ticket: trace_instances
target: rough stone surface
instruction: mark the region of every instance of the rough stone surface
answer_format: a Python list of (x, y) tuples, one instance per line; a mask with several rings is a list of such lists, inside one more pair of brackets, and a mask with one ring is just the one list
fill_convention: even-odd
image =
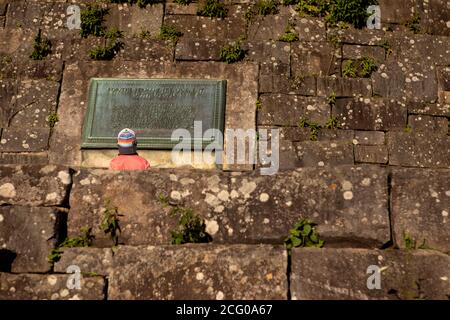
[(81, 282), (81, 290), (75, 289), (68, 289), (67, 285), (70, 275), (50, 274), (16, 274), (0, 273), (0, 299), (5, 300), (102, 300), (106, 297), (104, 293), (105, 281), (102, 277), (82, 277)]
[(48, 144), (50, 132), (50, 128), (32, 128), (28, 129), (18, 128), (4, 128), (2, 132), (0, 143), (0, 152), (19, 152), (40, 151), (44, 151), (48, 149)]
[(389, 164), (399, 166), (427, 167), (446, 168), (450, 167), (450, 137), (426, 132), (416, 132), (390, 131), (388, 135)]
[(450, 252), (450, 222), (449, 218), (450, 206), (450, 187), (449, 183), (450, 175), (450, 170), (431, 170), (395, 169), (392, 175), (392, 191), (391, 195), (393, 231), (396, 244), (404, 249), (405, 245), (404, 237), (409, 236), (417, 242), (417, 246), (423, 245), (427, 247), (436, 249), (446, 252)]
[(357, 144), (368, 145), (381, 145), (385, 144), (385, 133), (380, 131), (355, 131), (355, 133), (354, 137), (356, 141)]
[[(389, 225), (387, 209), (387, 175), (384, 169), (373, 166), (352, 167), (347, 165), (332, 169), (309, 169), (281, 172), (273, 176), (262, 176), (256, 173), (226, 174), (189, 171), (154, 170), (144, 173), (112, 173), (105, 170), (83, 170), (80, 174), (75, 176), (71, 197), (71, 209), (68, 220), (69, 235), (78, 234), (81, 227), (92, 227), (99, 245), (111, 246), (111, 242), (99, 227), (102, 220), (106, 200), (111, 199), (111, 205), (118, 207), (122, 232), (120, 242), (130, 245), (143, 244), (170, 244), (170, 231), (174, 229), (178, 219), (169, 216), (170, 207), (164, 207), (159, 198), (161, 194), (171, 201), (192, 209), (198, 214), (206, 219), (206, 226), (215, 243), (276, 243), (281, 244), (288, 231), (296, 221), (302, 217), (307, 217), (318, 223), (321, 234), (332, 243), (350, 242), (380, 246), (389, 240)], [(132, 194), (124, 190), (136, 190)], [(155, 230), (151, 234), (145, 230)], [(367, 197), (373, 201), (367, 202)]]
[[(355, 300), (382, 299), (397, 300), (430, 299), (447, 300), (450, 293), (450, 257), (434, 251), (419, 250), (415, 251), (383, 250), (348, 249), (320, 249), (306, 248), (306, 249), (293, 249), (292, 262), (291, 291), (293, 299), (306, 300), (310, 299)], [(368, 266), (377, 266), (381, 270), (381, 289), (369, 290), (367, 284), (374, 282), (368, 279), (374, 272), (367, 273)]]
[(286, 277), (287, 261), (287, 254), (283, 247), (266, 245), (253, 246), (239, 245), (226, 246), (206, 245), (182, 245), (184, 246), (133, 247), (121, 246), (112, 258), (106, 250), (78, 249), (66, 250), (61, 261), (57, 264), (57, 268), (62, 271), (73, 261), (78, 263), (89, 272), (108, 274), (109, 278), (108, 299), (199, 299), (222, 300), (245, 299), (287, 299), (287, 281)]
[(353, 156), (353, 146), (351, 141), (335, 142), (330, 142), (326, 141), (322, 142), (307, 141), (305, 142), (296, 143), (296, 148), (300, 163), (302, 167), (307, 167), (311, 166), (318, 167), (328, 166), (351, 165), (354, 163)]
[(327, 77), (317, 77), (317, 96), (323, 96), (328, 97), (334, 93), (338, 97), (349, 97), (362, 96), (367, 97), (372, 95), (372, 85), (369, 79), (358, 78), (352, 79), (354, 78)]
[(354, 149), (355, 155), (355, 162), (364, 163), (372, 163), (387, 164), (389, 159), (387, 146), (383, 145), (356, 145)]
[(63, 167), (52, 165), (33, 165), (23, 166), (19, 165), (15, 166), (10, 165), (6, 166), (2, 166), (0, 172), (0, 205), (8, 204), (15, 205), (40, 206), (54, 206), (61, 205), (67, 196), (68, 188), (71, 182), (71, 176), (68, 169)]
[(50, 251), (55, 246), (58, 211), (52, 208), (32, 207), (10, 206), (0, 207), (0, 248), (11, 251), (16, 255), (12, 263), (10, 271), (15, 273), (26, 272), (48, 272), (50, 268), (47, 258)]

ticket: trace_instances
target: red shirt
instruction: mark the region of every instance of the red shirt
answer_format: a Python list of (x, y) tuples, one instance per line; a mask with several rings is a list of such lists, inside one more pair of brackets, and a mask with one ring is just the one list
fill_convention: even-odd
[(113, 170), (145, 170), (149, 168), (150, 168), (150, 164), (142, 157), (138, 155), (119, 155), (117, 156), (111, 160), (110, 165), (110, 169)]

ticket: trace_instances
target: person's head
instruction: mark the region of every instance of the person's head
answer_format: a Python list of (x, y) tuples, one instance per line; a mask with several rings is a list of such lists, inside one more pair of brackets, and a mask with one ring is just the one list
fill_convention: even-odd
[(137, 152), (137, 142), (135, 132), (130, 129), (126, 128), (122, 130), (121, 130), (118, 135), (118, 144), (119, 154), (125, 155), (136, 154)]

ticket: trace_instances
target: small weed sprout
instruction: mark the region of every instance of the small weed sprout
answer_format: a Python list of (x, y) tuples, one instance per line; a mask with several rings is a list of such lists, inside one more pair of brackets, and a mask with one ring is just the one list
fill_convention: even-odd
[(304, 247), (313, 247), (322, 248), (324, 245), (324, 241), (320, 239), (316, 229), (317, 224), (314, 223), (306, 219), (302, 219), (296, 223), (292, 229), (290, 229), (288, 237), (284, 241), (285, 246), (290, 256), (293, 248)]
[(104, 36), (105, 28), (102, 24), (103, 24), (105, 15), (108, 13), (108, 9), (104, 9), (97, 6), (91, 5), (89, 4), (85, 9), (81, 11), (81, 26), (80, 35), (84, 38), (90, 35), (100, 37)]
[(421, 19), (420, 15), (417, 12), (410, 20), (405, 23), (405, 26), (411, 31), (416, 34), (420, 33), (421, 29), (420, 25)]
[(369, 57), (363, 57), (360, 62), (360, 69), (361, 69), (359, 73), (360, 77), (365, 78), (369, 78), (372, 74), (374, 72), (377, 70), (377, 67), (373, 58)]
[(192, 1), (192, 0), (175, 0), (175, 3), (182, 5), (188, 5), (193, 2)]
[(284, 34), (280, 36), (279, 41), (286, 42), (291, 42), (298, 41), (299, 39), (298, 35), (295, 32), (294, 25), (290, 23), (287, 26)]
[(72, 238), (68, 237), (61, 243), (51, 250), (49, 254), (47, 260), (52, 268), (55, 263), (59, 261), (63, 252), (63, 248), (86, 247), (91, 246), (93, 241), (94, 237), (91, 233), (93, 228), (84, 227), (80, 229), (81, 235)]
[(226, 45), (220, 49), (220, 54), (219, 52), (220, 60), (225, 62), (229, 64), (237, 62), (242, 60), (245, 56), (245, 50), (242, 49), (240, 45), (240, 41), (236, 41), (236, 42)]
[(192, 209), (177, 206), (171, 211), (171, 215), (179, 218), (178, 226), (177, 229), (171, 232), (171, 244), (178, 245), (188, 243), (207, 243), (212, 241), (212, 237), (206, 232), (206, 226), (204, 220), (200, 217), (194, 213)]
[(388, 40), (385, 39), (380, 43), (377, 45), (385, 50), (385, 58), (389, 57), (392, 52), (391, 46)]
[(113, 243), (113, 246), (117, 246), (119, 242), (119, 237), (121, 230), (119, 223), (119, 217), (121, 216), (118, 212), (118, 207), (112, 206), (110, 200), (106, 201), (106, 202), (105, 208), (103, 213), (103, 217), (101, 225), (101, 228), (105, 234), (110, 234), (111, 239)]
[(37, 35), (34, 40), (33, 48), (34, 50), (30, 56), (31, 59), (36, 60), (41, 60), (48, 56), (51, 52), (51, 49), (52, 45), (50, 40), (46, 38), (41, 36), (41, 30), (39, 30)]
[(262, 101), (259, 99), (257, 99), (256, 103), (256, 107), (257, 109), (261, 109), (262, 107)]
[(48, 124), (50, 128), (54, 128), (57, 122), (59, 121), (58, 116), (56, 112), (51, 112), (53, 113), (50, 113), (47, 119)]
[(342, 128), (339, 122), (339, 119), (336, 117), (331, 116), (331, 117), (327, 119), (325, 126), (326, 129), (338, 129)]
[(198, 9), (197, 14), (198, 16), (202, 16), (214, 18), (225, 18), (227, 15), (228, 11), (225, 7), (223, 3), (222, 3), (218, 0), (206, 0), (206, 2), (203, 7)]
[(357, 71), (353, 61), (351, 60), (347, 60), (345, 63), (343, 71), (343, 76), (345, 77), (352, 78), (356, 78), (357, 74)]
[(161, 40), (169, 40), (175, 43), (176, 42), (177, 42), (180, 37), (183, 36), (183, 33), (177, 30), (175, 26), (163, 24), (160, 29), (160, 32), (158, 38)]
[(337, 97), (336, 98), (336, 93), (333, 91), (327, 98), (327, 103), (331, 106), (335, 105)]
[(310, 130), (310, 140), (313, 141), (317, 141), (319, 131), (321, 128), (321, 126), (317, 123), (313, 122), (306, 118), (302, 117), (299, 119), (298, 126), (298, 127), (303, 128), (309, 128)]

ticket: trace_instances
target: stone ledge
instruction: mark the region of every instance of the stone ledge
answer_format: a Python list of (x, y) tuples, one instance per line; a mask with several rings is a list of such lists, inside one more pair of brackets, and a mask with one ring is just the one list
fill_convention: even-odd
[(38, 206), (56, 206), (61, 205), (66, 198), (69, 186), (71, 183), (71, 176), (68, 168), (54, 165), (22, 165), (6, 165), (1, 167), (0, 174), (0, 205), (8, 204), (13, 205)]
[[(346, 249), (319, 249), (308, 248), (304, 249), (294, 249), (292, 257), (291, 292), (293, 299), (306, 300), (312, 299), (349, 300), (387, 299), (391, 300), (430, 299), (447, 300), (450, 295), (450, 257), (446, 255), (432, 251), (416, 250), (418, 251)], [(381, 288), (369, 290), (367, 286), (368, 280), (373, 272), (367, 274), (367, 268), (372, 265), (381, 268)]]
[(3, 300), (101, 300), (105, 299), (104, 289), (106, 284), (104, 278), (100, 277), (83, 277), (81, 281), (81, 290), (67, 288), (67, 283), (69, 279), (70, 275), (64, 275), (54, 274), (50, 275), (40, 274), (16, 274), (0, 273), (0, 299)]
[(94, 272), (98, 274), (109, 275), (108, 299), (194, 299), (230, 300), (253, 299), (260, 300), (287, 299), (287, 254), (283, 247), (266, 245), (251, 246), (239, 245), (223, 246), (194, 244), (196, 245), (132, 247), (121, 246), (112, 257), (110, 249), (75, 248), (65, 250), (61, 260), (55, 265), (55, 270), (64, 272), (69, 265), (74, 264), (79, 266), (83, 272)]
[(170, 207), (164, 207), (158, 197), (163, 195), (184, 206), (192, 209), (206, 220), (207, 230), (212, 236), (215, 243), (282, 243), (292, 225), (300, 218), (308, 218), (319, 224), (319, 230), (324, 239), (332, 245), (374, 246), (379, 247), (390, 240), (390, 234), (387, 204), (387, 172), (382, 168), (375, 166), (342, 166), (334, 168), (312, 168), (284, 171), (272, 176), (262, 176), (257, 173), (223, 173), (218, 171), (172, 170), (160, 170), (154, 169), (144, 172), (120, 173), (103, 170), (82, 170), (74, 176), (68, 225), (70, 235), (78, 234), (81, 227), (91, 226), (99, 244), (109, 246), (111, 242), (99, 228), (106, 202), (108, 198), (123, 216), (121, 220), (122, 233), (121, 242), (131, 245), (148, 244), (170, 244), (170, 232), (177, 225), (177, 219), (169, 215)]

